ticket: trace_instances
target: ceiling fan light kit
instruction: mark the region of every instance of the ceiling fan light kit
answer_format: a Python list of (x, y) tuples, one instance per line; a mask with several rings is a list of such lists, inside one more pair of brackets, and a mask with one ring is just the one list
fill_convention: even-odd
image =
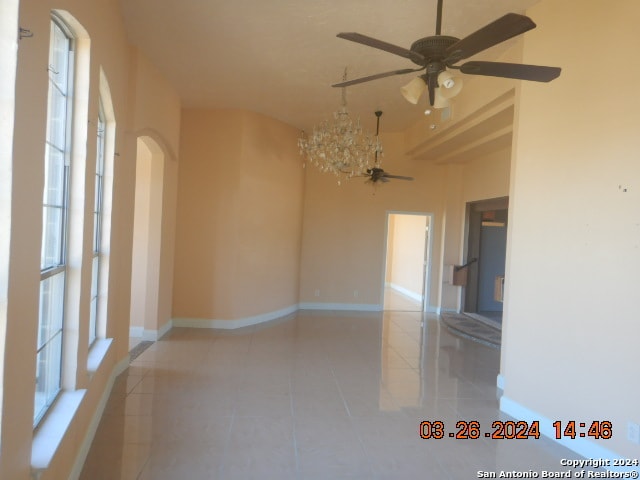
[[(463, 83), (462, 78), (454, 76), (449, 72), (445, 70), (438, 75), (438, 83), (439, 87), (434, 93), (434, 98), (431, 106), (437, 109), (449, 107), (449, 100), (461, 92)], [(414, 105), (417, 104), (423, 94), (427, 89), (427, 80), (423, 76), (413, 78), (408, 84), (400, 88), (401, 93), (406, 100)]]
[(355, 32), (343, 32), (336, 35), (341, 38), (375, 48), (409, 59), (420, 67), (416, 69), (401, 69), (369, 76), (333, 85), (335, 87), (358, 84), (386, 77), (424, 70), (425, 72), (401, 88), (401, 93), (410, 102), (416, 105), (425, 89), (429, 94), (429, 104), (434, 108), (443, 108), (448, 106), (448, 100), (456, 96), (462, 89), (462, 78), (451, 73), (448, 69), (455, 69), (464, 74), (489, 76), (543, 82), (548, 82), (560, 76), (561, 68), (555, 67), (484, 61), (470, 61), (460, 65), (455, 64), (500, 43), (524, 33), (536, 27), (535, 23), (527, 16), (513, 13), (509, 13), (461, 39), (441, 34), (443, 0), (438, 0), (437, 7), (436, 34), (416, 40), (409, 49), (401, 47)]

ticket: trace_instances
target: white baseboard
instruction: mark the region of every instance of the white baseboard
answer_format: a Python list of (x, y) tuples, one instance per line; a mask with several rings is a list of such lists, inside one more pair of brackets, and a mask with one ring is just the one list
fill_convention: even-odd
[[(620, 458), (622, 456), (585, 438), (576, 437), (575, 439), (570, 438), (556, 439), (552, 420), (545, 417), (514, 401), (503, 395), (500, 400), (500, 410), (517, 419), (528, 422), (539, 421), (540, 433), (545, 436), (578, 454), (588, 459), (611, 459)], [(631, 471), (636, 467), (604, 467), (609, 470), (622, 472)]]
[(359, 304), (337, 303), (300, 303), (299, 308), (302, 310), (320, 310), (365, 311), (373, 312), (374, 311), (383, 311), (383, 306), (379, 304)]
[(170, 331), (173, 325), (172, 319), (166, 323), (158, 330), (150, 330), (144, 329), (140, 336), (143, 341), (156, 341), (166, 334), (166, 333)]
[(129, 336), (131, 337), (138, 338), (143, 336), (144, 332), (144, 327), (138, 326), (131, 326), (129, 330)]
[(156, 341), (169, 331), (172, 327), (172, 321), (170, 320), (158, 330), (148, 330), (143, 327), (139, 326), (131, 326), (129, 330), (129, 337), (139, 338), (143, 341)]
[(382, 305), (376, 304), (358, 304), (336, 303), (302, 303), (279, 310), (255, 316), (236, 319), (213, 319), (191, 318), (174, 318), (171, 323), (173, 327), (201, 328), (216, 329), (236, 329), (259, 324), (274, 320), (294, 313), (299, 310), (326, 310), (349, 311), (360, 311), (375, 312), (383, 310)]
[(204, 328), (215, 329), (235, 329), (264, 323), (296, 312), (299, 308), (296, 304), (283, 309), (254, 316), (237, 319), (209, 319), (187, 318), (174, 318), (171, 324), (175, 327)]
[(504, 377), (502, 374), (498, 374), (497, 376), (496, 383), (497, 388), (504, 391), (505, 381)]

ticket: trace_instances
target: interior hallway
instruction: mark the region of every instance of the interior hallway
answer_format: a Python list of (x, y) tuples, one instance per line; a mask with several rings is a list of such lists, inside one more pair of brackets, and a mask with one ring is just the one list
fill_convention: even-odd
[(122, 375), (118, 377), (81, 476), (83, 480), (246, 479), (470, 479), (480, 470), (560, 470), (560, 458), (576, 458), (575, 454), (544, 438), (525, 440), (488, 440), (420, 439), (419, 426), (422, 420), (442, 420), (448, 432), (454, 432), (456, 420), (478, 420), (484, 432), (490, 430), (492, 420), (508, 418), (499, 412), (495, 385), (500, 351), (451, 335), (435, 317), (411, 312), (338, 312), (300, 311), (279, 321), (235, 331), (217, 331), (201, 329), (174, 329), (140, 355)]

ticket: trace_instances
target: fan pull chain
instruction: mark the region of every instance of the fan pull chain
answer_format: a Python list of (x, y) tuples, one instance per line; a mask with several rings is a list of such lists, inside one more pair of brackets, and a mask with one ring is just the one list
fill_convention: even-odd
[(377, 167), (379, 166), (378, 160), (379, 140), (379, 134), (380, 118), (383, 112), (379, 110), (375, 112), (374, 112), (377, 118), (376, 131), (376, 147), (374, 161), (374, 166)]
[[(342, 87), (342, 106), (345, 107), (346, 107), (347, 103), (346, 98), (346, 87)], [(343, 82), (346, 82), (347, 78), (347, 67), (345, 67), (343, 77)]]

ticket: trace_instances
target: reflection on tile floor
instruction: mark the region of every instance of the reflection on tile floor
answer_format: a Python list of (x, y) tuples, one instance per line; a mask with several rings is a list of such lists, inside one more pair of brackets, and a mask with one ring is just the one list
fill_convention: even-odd
[(356, 313), (301, 311), (294, 315), (265, 325), (230, 332), (177, 328), (145, 350), (117, 380), (81, 475), (82, 480), (315, 479), (477, 479), (477, 471), (524, 470), (560, 470), (559, 459), (577, 456), (544, 438), (537, 440), (424, 440), (419, 437), (419, 423), (424, 420), (441, 420), (449, 431), (455, 431), (456, 420), (477, 420), (487, 429), (493, 420), (507, 418), (499, 412), (495, 386), (500, 351), (450, 334), (435, 317), (412, 312)]
[(501, 344), (501, 329), (487, 322), (478, 319), (466, 314), (450, 313), (442, 313), (442, 320), (444, 324), (452, 333), (484, 343), (495, 348), (499, 348)]
[(422, 309), (422, 302), (414, 299), (388, 286), (386, 286), (384, 290), (384, 311), (409, 311), (420, 312)]

